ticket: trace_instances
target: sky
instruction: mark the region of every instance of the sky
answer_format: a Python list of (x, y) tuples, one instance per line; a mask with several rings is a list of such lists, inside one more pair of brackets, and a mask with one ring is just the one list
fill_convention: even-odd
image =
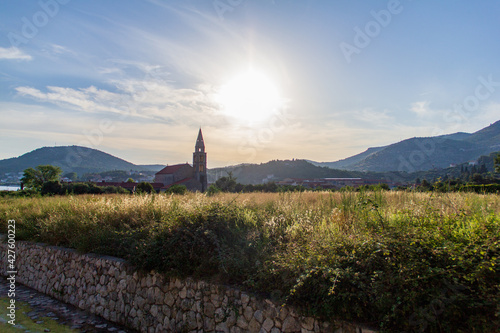
[(98, 149), (137, 164), (171, 164), (191, 162), (198, 129), (202, 128), (208, 155), (208, 168), (245, 163), (260, 163), (276, 159), (308, 159), (318, 161), (336, 161), (375, 147), (414, 137), (423, 137), (458, 132), (474, 132), (500, 119), (500, 1), (404, 0), (375, 1), (317, 0), (46, 0), (7, 0), (0, 2), (0, 159), (15, 157), (44, 146), (78, 145)]

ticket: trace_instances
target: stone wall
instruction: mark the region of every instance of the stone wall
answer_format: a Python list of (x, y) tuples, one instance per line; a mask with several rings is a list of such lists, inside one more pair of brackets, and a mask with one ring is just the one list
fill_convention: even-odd
[[(268, 300), (260, 299), (236, 288), (187, 279), (168, 279), (155, 272), (141, 274), (137, 272), (125, 261), (117, 258), (87, 254), (80, 254), (70, 249), (26, 242), (16, 242), (16, 252), (17, 282), (21, 283), (70, 304), (99, 315), (109, 320), (142, 332), (333, 332), (367, 333), (372, 331), (347, 323), (325, 323), (310, 317), (301, 317), (290, 307), (282, 307)], [(7, 268), (7, 245), (2, 242), (0, 274), (5, 275)]]

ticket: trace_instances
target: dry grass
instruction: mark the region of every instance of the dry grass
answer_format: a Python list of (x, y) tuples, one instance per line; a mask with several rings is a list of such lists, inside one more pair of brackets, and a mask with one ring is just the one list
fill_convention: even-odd
[[(167, 273), (221, 279), (274, 295), (297, 305), (308, 313), (327, 318), (338, 316), (344, 319), (368, 321), (381, 329), (440, 332), (444, 326), (451, 331), (492, 331), (499, 329), (500, 303), (500, 196), (467, 193), (374, 192), (303, 192), (299, 193), (254, 193), (236, 194), (222, 193), (212, 196), (191, 193), (186, 195), (93, 195), (34, 198), (0, 198), (0, 229), (5, 233), (7, 220), (16, 219), (18, 237), (123, 257), (146, 269), (156, 269)], [(445, 310), (437, 314), (431, 310), (437, 300), (446, 304)]]

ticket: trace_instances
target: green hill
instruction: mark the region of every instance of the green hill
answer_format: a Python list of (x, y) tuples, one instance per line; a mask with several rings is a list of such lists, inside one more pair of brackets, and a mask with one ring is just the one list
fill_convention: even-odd
[(376, 173), (372, 172), (368, 173), (354, 171), (338, 170), (325, 167), (316, 166), (305, 160), (274, 160), (266, 163), (256, 164), (246, 164), (214, 169), (209, 170), (209, 180), (214, 181), (219, 177), (226, 176), (230, 171), (240, 184), (259, 184), (270, 181), (274, 182), (283, 180), (287, 178), (300, 178), (304, 179), (323, 178), (363, 178), (384, 179), (391, 180), (395, 178), (387, 174)]
[(45, 147), (37, 149), (15, 158), (0, 160), (0, 175), (8, 173), (16, 173), (21, 172), (27, 168), (50, 164), (61, 167), (64, 173), (71, 172), (75, 172), (80, 175), (91, 173), (115, 170), (136, 171), (155, 171), (159, 170), (164, 166), (158, 165), (153, 165), (143, 166), (134, 164), (104, 152), (94, 149), (78, 146), (60, 146), (58, 147)]
[(370, 148), (366, 151), (346, 159), (335, 162), (313, 163), (318, 166), (326, 166), (331, 168), (355, 171), (373, 171), (377, 172), (398, 171), (413, 172), (447, 168), (453, 164), (459, 164), (477, 160), (481, 156), (486, 155), (500, 150), (500, 120), (493, 124), (472, 134), (463, 132), (433, 137), (412, 138), (393, 144), (384, 147)]

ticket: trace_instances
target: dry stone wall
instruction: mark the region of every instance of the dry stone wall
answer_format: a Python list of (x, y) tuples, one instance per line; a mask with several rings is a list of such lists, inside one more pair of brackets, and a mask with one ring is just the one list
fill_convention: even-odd
[[(26, 242), (17, 242), (16, 249), (17, 282), (21, 283), (65, 302), (141, 332), (288, 332), (339, 332), (368, 333), (373, 331), (346, 323), (332, 323), (321, 322), (311, 317), (301, 317), (290, 307), (283, 307), (268, 300), (258, 298), (236, 288), (187, 279), (169, 279), (156, 272), (138, 273), (125, 261), (118, 258), (79, 253), (70, 249)], [(7, 270), (6, 243), (0, 244), (2, 260), (0, 271), (4, 276)]]

